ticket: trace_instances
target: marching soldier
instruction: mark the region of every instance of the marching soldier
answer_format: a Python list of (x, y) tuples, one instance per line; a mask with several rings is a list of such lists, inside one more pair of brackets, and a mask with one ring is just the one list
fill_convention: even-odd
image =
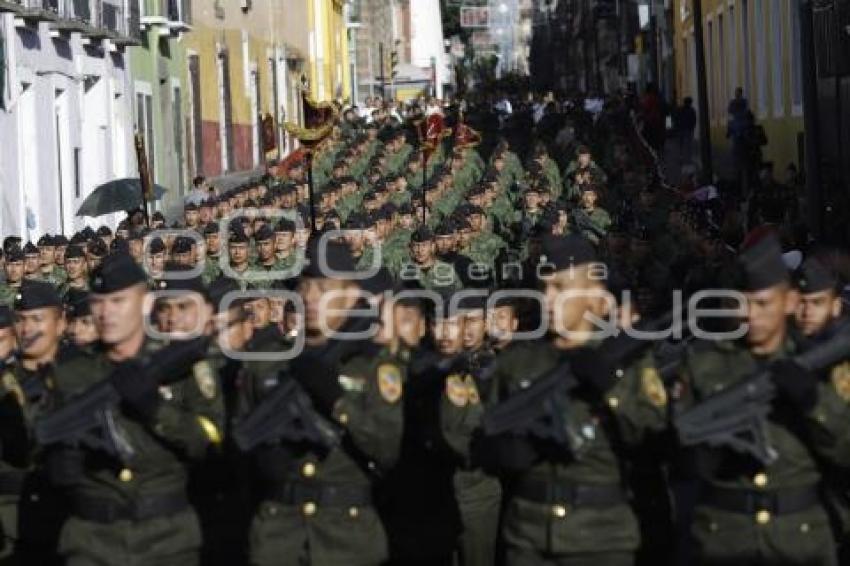
[(9, 248), (6, 252), (4, 269), (5, 273), (5, 282), (0, 288), (0, 304), (12, 307), (13, 303), (24, 278), (24, 255), (21, 249), (15, 246)]
[[(311, 399), (318, 417), (341, 429), (344, 439), (341, 444), (326, 448), (315, 442), (285, 440), (260, 448), (257, 457), (264, 491), (251, 528), (251, 562), (256, 565), (345, 564), (378, 565), (387, 558), (387, 538), (373, 506), (372, 485), (378, 475), (393, 465), (398, 457), (402, 420), (402, 374), (399, 365), (374, 357), (368, 341), (341, 342), (327, 338), (328, 329), (344, 333), (359, 323), (345, 315), (357, 304), (357, 284), (337, 277), (340, 272), (354, 272), (353, 259), (344, 244), (328, 243), (325, 258), (327, 266), (334, 270), (333, 277), (321, 271), (321, 264), (313, 254), (299, 284), (299, 292), (305, 304), (304, 326), (306, 349), (291, 362), (275, 366), (247, 364), (243, 392), (247, 417), (286, 380), (295, 380)], [(323, 294), (334, 291), (336, 296), (331, 301), (321, 301)]]
[(806, 337), (815, 337), (831, 329), (842, 316), (842, 300), (840, 294), (840, 280), (836, 273), (816, 257), (809, 257), (803, 263), (795, 274), (794, 283), (800, 294), (800, 299), (795, 314), (795, 321), (797, 326)]
[(850, 412), (850, 374), (846, 363), (835, 366), (824, 379), (802, 368), (790, 358), (801, 346), (790, 334), (789, 320), (799, 301), (781, 257), (781, 249), (775, 236), (769, 235), (743, 252), (739, 258), (747, 331), (742, 340), (699, 343), (688, 350), (680, 371), (680, 407), (695, 405), (708, 396), (736, 384), (762, 368), (771, 368), (776, 394), (765, 434), (777, 456), (768, 464), (748, 455), (721, 448), (696, 447), (695, 468), (701, 487), (692, 527), (695, 561), (699, 564), (808, 564), (829, 565), (836, 564), (836, 548), (820, 489), (824, 465), (846, 468), (850, 463), (846, 422)]
[[(57, 449), (51, 457), (52, 479), (67, 492), (72, 503), (71, 515), (61, 531), (60, 552), (69, 565), (124, 564), (165, 564), (179, 566), (197, 564), (201, 540), (197, 517), (190, 507), (186, 496), (187, 462), (203, 458), (209, 448), (222, 443), (222, 399), (215, 376), (206, 360), (194, 364), (191, 376), (162, 387), (151, 374), (134, 370), (155, 355), (157, 347), (145, 334), (143, 305), (147, 294), (146, 275), (128, 254), (110, 254), (91, 276), (91, 310), (101, 339), (94, 347), (56, 365), (57, 394), (67, 404), (89, 387), (112, 375), (112, 382), (122, 401), (119, 409), (113, 413), (115, 431), (126, 445), (120, 457), (93, 451), (85, 447)], [(186, 284), (174, 279), (175, 290)]]

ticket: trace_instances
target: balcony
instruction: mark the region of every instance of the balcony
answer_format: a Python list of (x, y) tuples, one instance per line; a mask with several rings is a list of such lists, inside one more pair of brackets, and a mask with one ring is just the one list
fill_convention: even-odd
[(55, 21), (59, 19), (60, 7), (60, 0), (7, 0), (2, 3), (9, 6), (17, 5), (17, 9), (13, 10), (17, 13), (20, 18), (29, 23), (41, 21)]
[(51, 29), (60, 33), (83, 32), (93, 29), (91, 0), (61, 0), (59, 14), (60, 19), (51, 25)]
[(146, 7), (146, 12), (141, 18), (141, 24), (146, 27), (161, 27), (160, 35), (167, 35), (171, 33), (178, 33), (191, 30), (191, 7), (190, 0), (148, 0)]

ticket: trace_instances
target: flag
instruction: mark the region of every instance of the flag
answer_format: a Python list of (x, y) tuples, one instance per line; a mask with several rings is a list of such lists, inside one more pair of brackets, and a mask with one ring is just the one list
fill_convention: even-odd
[(451, 135), (451, 129), (445, 127), (444, 117), (438, 113), (432, 113), (423, 120), (417, 123), (417, 131), (426, 163), (444, 138)]
[(284, 123), (285, 130), (297, 138), (303, 145), (309, 148), (315, 147), (330, 135), (339, 113), (338, 107), (333, 102), (325, 102), (319, 103), (311, 99), (306, 92), (302, 91), (302, 104), (304, 116), (304, 126), (289, 122)]
[(461, 115), (460, 119), (456, 128), (454, 140), (456, 148), (461, 148), (474, 147), (480, 144), (482, 140), (480, 133), (465, 124)]

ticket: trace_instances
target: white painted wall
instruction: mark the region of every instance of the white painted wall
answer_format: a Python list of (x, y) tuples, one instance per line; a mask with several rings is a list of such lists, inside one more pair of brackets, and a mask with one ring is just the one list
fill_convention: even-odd
[[(80, 35), (75, 33), (66, 39), (51, 37), (47, 24), (42, 22), (36, 27), (16, 27), (12, 14), (1, 14), (0, 27), (6, 39), (7, 74), (6, 111), (0, 110), (0, 236), (16, 234), (33, 241), (45, 233), (72, 233), (86, 225), (114, 224), (115, 218), (86, 219), (73, 216), (82, 201), (99, 183), (112, 178), (129, 176), (127, 156), (131, 150), (132, 117), (128, 62), (121, 53), (105, 50), (102, 56), (86, 50)], [(75, 191), (74, 148), (79, 148), (80, 168), (80, 189), (78, 198)], [(62, 147), (62, 194), (60, 199), (60, 173), (57, 169), (57, 133)]]
[(440, 0), (410, 0), (411, 38), (411, 64), (428, 70), (430, 77), (431, 57), (436, 58), (437, 96), (442, 98), (443, 86), (450, 81), (447, 57), (445, 52), (443, 32), (441, 20)]

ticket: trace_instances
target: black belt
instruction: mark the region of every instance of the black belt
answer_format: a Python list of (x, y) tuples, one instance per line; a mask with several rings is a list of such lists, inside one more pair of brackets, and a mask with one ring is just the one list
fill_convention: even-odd
[(609, 507), (621, 504), (626, 502), (626, 496), (622, 488), (617, 485), (597, 485), (579, 484), (564, 482), (549, 482), (537, 480), (526, 480), (521, 482), (515, 487), (513, 494), (517, 497), (538, 503), (551, 504), (563, 504), (573, 507)]
[(172, 516), (188, 508), (190, 504), (185, 494), (181, 492), (152, 496), (143, 496), (132, 502), (121, 502), (100, 498), (76, 495), (73, 499), (73, 514), (84, 520), (100, 523), (110, 523), (115, 521), (126, 520), (137, 522), (162, 517)]
[(0, 473), (0, 495), (19, 495), (22, 491), (26, 476), (26, 472), (20, 471), (9, 471)]
[(821, 503), (818, 488), (813, 486), (764, 491), (706, 486), (700, 496), (701, 502), (706, 505), (730, 512), (750, 514), (762, 511), (767, 511), (774, 515), (790, 514), (808, 509)]
[(345, 485), (338, 485), (319, 483), (290, 482), (275, 486), (268, 495), (269, 499), (274, 500), (286, 505), (300, 505), (310, 502), (320, 505), (335, 507), (344, 507), (367, 506), (372, 504), (372, 497), (371, 488), (367, 486)]

